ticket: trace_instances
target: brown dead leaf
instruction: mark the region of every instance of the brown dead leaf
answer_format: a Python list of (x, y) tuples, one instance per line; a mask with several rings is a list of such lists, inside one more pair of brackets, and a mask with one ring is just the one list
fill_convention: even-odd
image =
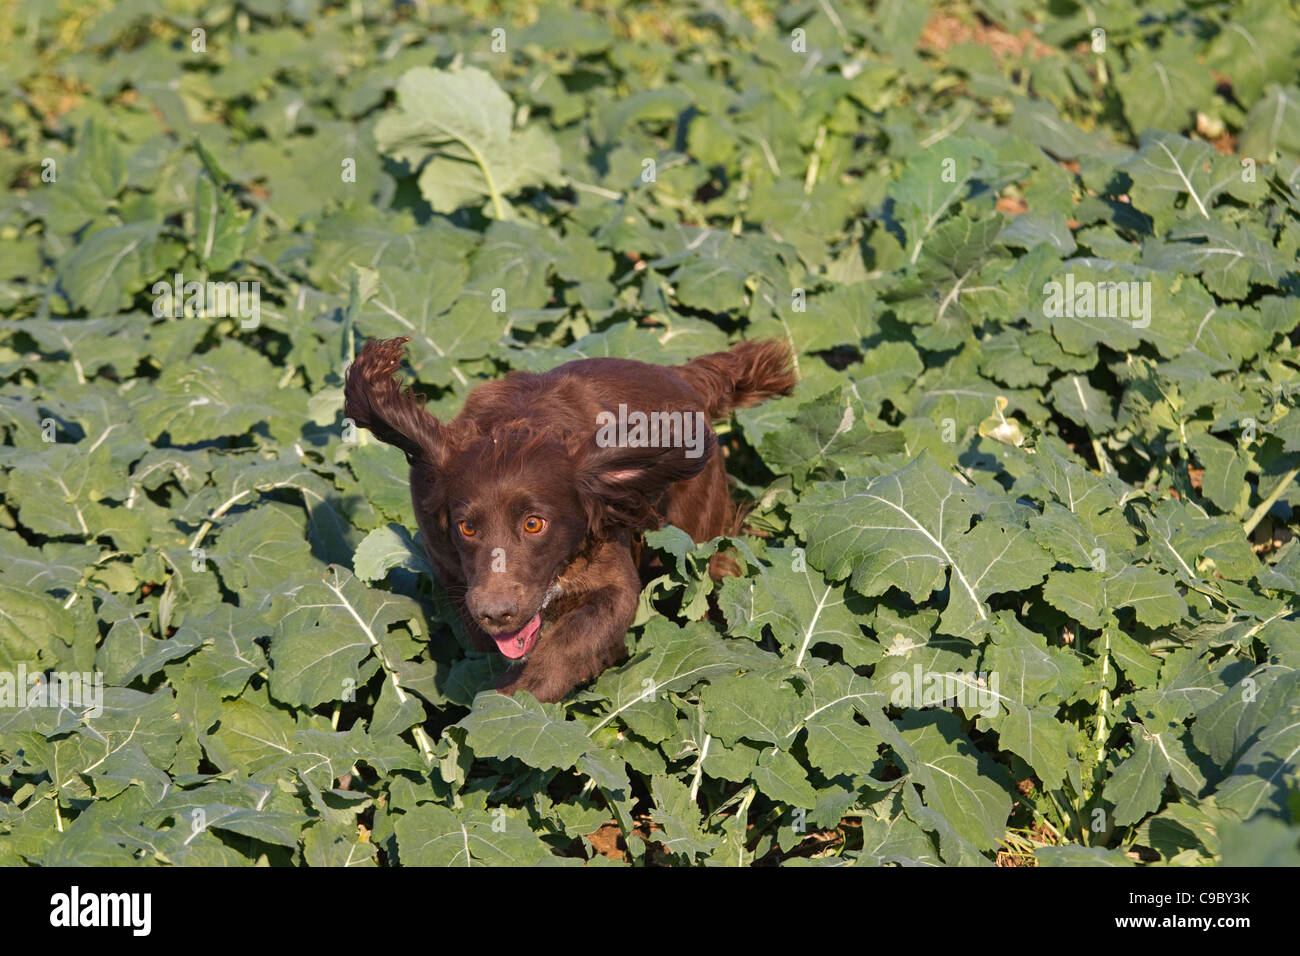
[(1012, 34), (996, 26), (982, 21), (971, 23), (959, 17), (943, 13), (936, 13), (927, 23), (920, 35), (918, 45), (921, 49), (933, 52), (943, 52), (957, 45), (969, 43), (990, 48), (999, 63), (1007, 59), (1019, 59), (1028, 51), (1032, 59), (1041, 59), (1057, 52), (1054, 48), (1037, 39), (1028, 28), (1023, 29), (1016, 34)]
[(1014, 196), (1000, 196), (997, 201), (996, 206), (997, 210), (1012, 216), (1016, 216), (1028, 211), (1028, 206), (1026, 202), (1022, 197)]

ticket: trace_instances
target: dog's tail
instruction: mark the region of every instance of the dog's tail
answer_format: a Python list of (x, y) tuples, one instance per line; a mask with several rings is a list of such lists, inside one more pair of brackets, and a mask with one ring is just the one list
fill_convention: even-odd
[(748, 407), (778, 395), (789, 395), (797, 382), (792, 351), (785, 341), (778, 339), (740, 342), (729, 350), (698, 357), (674, 370), (693, 387), (704, 401), (707, 414), (714, 420), (722, 418), (735, 409)]
[(357, 425), (368, 429), (378, 438), (401, 449), (411, 462), (419, 456), (435, 461), (441, 449), (442, 425), (426, 410), (424, 400), (411, 389), (402, 390), (394, 376), (403, 359), (407, 337), (382, 340), (369, 340), (346, 373), (344, 417), (352, 419)]

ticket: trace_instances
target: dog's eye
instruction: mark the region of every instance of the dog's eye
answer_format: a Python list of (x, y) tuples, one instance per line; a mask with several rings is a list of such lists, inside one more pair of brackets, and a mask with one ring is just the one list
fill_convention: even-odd
[(545, 520), (537, 516), (530, 516), (525, 519), (523, 524), (525, 531), (531, 534), (539, 534), (544, 530), (547, 524)]
[(462, 535), (467, 538), (471, 538), (476, 535), (477, 532), (472, 523), (465, 521), (458, 522), (458, 527)]

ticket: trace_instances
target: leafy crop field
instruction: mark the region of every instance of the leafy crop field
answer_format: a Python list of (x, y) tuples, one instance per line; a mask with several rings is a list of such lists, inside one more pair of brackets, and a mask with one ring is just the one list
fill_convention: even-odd
[[(282, 0), (0, 4), (0, 633), (0, 864), (1183, 865), (1300, 863), (1300, 269), (1300, 19), (1283, 0), (1038, 5), (1030, 2), (519, 4)], [(796, 394), (738, 414), (719, 430), (738, 498), (753, 503), (743, 534), (698, 546), (671, 526), (647, 536), (665, 570), (646, 586), (626, 661), (555, 705), (490, 690), (503, 660), (471, 651), (415, 537), (404, 456), (342, 420), (342, 374), (366, 337), (410, 336), (408, 377), (449, 417), (478, 382), (592, 355), (674, 364), (745, 338), (784, 337), (798, 353)], [(745, 570), (716, 586), (705, 569), (721, 549)]]

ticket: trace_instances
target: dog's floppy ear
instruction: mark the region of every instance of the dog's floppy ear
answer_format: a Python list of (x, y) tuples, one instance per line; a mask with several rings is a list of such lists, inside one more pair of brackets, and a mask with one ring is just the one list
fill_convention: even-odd
[(420, 458), (440, 465), (445, 445), (444, 427), (427, 411), (423, 399), (410, 389), (402, 390), (393, 375), (402, 362), (407, 337), (382, 340), (369, 340), (348, 370), (345, 385), (344, 417), (369, 430), (380, 440), (400, 448), (411, 463)]
[(602, 447), (594, 443), (586, 449), (577, 477), (579, 494), (593, 529), (618, 526), (640, 529), (653, 527), (663, 520), (655, 508), (670, 484), (695, 477), (704, 470), (716, 450), (717, 441), (712, 429), (703, 423), (701, 439), (698, 448), (666, 447)]

